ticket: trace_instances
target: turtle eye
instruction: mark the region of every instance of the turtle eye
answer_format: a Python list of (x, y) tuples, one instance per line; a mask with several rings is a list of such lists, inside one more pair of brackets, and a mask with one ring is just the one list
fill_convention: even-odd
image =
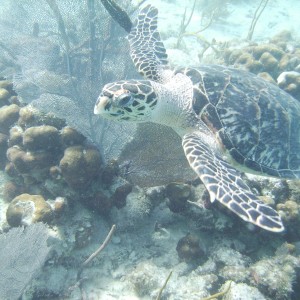
[(131, 102), (132, 102), (133, 98), (131, 94), (129, 93), (125, 93), (123, 94), (118, 96), (117, 99), (116, 99), (119, 106), (123, 107), (127, 105)]

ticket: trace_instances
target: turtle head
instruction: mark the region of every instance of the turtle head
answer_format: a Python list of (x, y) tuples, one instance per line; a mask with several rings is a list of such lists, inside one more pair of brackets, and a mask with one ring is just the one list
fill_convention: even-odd
[(103, 116), (104, 118), (121, 121), (144, 122), (150, 121), (152, 113), (156, 106), (157, 102), (157, 96), (152, 86), (150, 81), (142, 80), (133, 80), (129, 81), (122, 81), (106, 84), (96, 102), (94, 109), (94, 113)]

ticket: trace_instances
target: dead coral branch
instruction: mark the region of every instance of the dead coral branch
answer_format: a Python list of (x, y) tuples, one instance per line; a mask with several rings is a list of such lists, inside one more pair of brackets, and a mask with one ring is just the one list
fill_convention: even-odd
[(247, 38), (248, 40), (252, 40), (254, 30), (258, 20), (263, 12), (267, 5), (269, 0), (261, 0), (259, 5), (256, 10), (253, 16), (253, 17), (248, 33)]

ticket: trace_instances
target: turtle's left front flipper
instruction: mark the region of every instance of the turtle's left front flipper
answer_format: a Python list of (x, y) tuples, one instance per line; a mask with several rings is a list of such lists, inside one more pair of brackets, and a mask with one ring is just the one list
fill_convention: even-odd
[(195, 132), (184, 135), (182, 143), (185, 154), (190, 165), (200, 178), (209, 192), (211, 202), (217, 200), (228, 208), (244, 220), (252, 223), (264, 229), (275, 232), (280, 232), (284, 230), (280, 217), (277, 212), (255, 196), (241, 178), (240, 173), (234, 168), (220, 157), (207, 142), (206, 138), (202, 136), (200, 132)]

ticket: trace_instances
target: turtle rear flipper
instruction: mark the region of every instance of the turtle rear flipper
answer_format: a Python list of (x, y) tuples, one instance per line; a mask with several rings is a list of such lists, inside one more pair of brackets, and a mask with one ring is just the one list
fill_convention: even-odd
[(209, 192), (211, 202), (217, 200), (227, 207), (245, 221), (252, 223), (266, 230), (276, 232), (280, 232), (284, 230), (280, 217), (276, 211), (267, 205), (251, 192), (248, 186), (242, 180), (239, 172), (229, 164), (217, 155), (213, 149), (201, 135), (200, 133), (195, 132), (184, 135), (182, 143), (185, 154), (190, 165), (200, 178)]

